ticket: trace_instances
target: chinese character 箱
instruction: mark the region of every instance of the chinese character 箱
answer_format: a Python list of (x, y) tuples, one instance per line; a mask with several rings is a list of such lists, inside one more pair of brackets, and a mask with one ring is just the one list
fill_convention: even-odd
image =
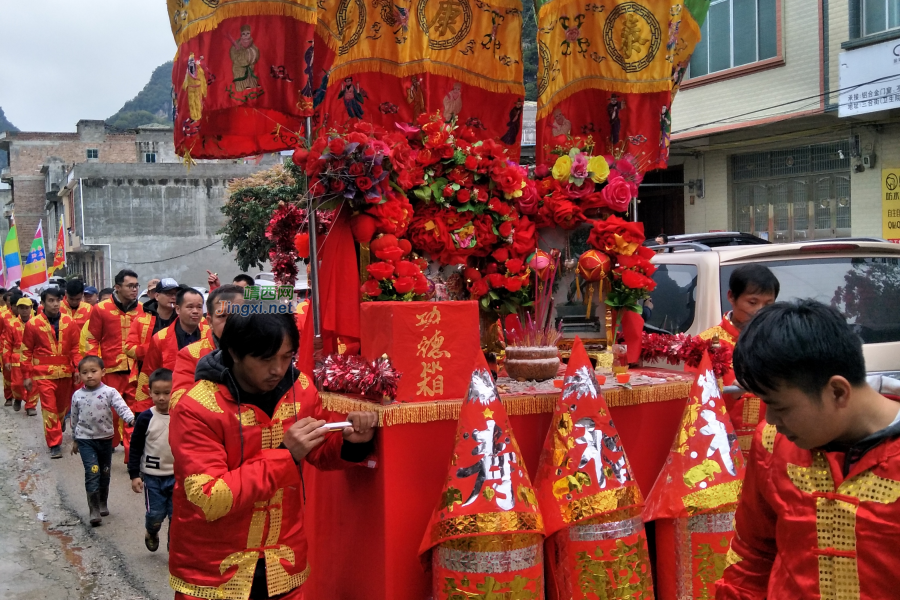
[(415, 326), (421, 328), (427, 326), (440, 324), (441, 314), (435, 305), (431, 311), (416, 315), (418, 321)]
[(417, 356), (436, 360), (445, 357), (450, 357), (450, 352), (441, 349), (445, 337), (440, 335), (440, 330), (436, 330), (430, 339), (425, 336), (423, 336), (417, 347)]
[(456, 0), (440, 0), (438, 9), (431, 21), (427, 23), (428, 29), (431, 30), (436, 29), (438, 36), (445, 36), (449, 30), (454, 36), (457, 32), (457, 21), (462, 15), (462, 9)]
[(278, 286), (278, 299), (287, 299), (289, 300), (293, 298), (293, 288), (290, 286)]
[(244, 289), (244, 300), (256, 300), (260, 299), (260, 291), (259, 286), (249, 286)]
[(422, 371), (420, 375), (421, 379), (418, 385), (416, 394), (431, 397), (435, 395), (442, 395), (444, 391), (443, 386), (443, 375), (434, 375), (438, 371), (443, 371), (439, 361), (433, 361), (431, 362), (422, 362)]
[(275, 287), (270, 286), (266, 286), (261, 288), (261, 292), (260, 296), (262, 300), (276, 300), (277, 296), (277, 291)]

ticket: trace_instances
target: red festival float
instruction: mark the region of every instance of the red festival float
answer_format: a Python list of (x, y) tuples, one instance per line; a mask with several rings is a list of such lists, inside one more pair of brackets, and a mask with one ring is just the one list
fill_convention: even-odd
[[(186, 161), (293, 149), (291, 160), (263, 187), (237, 182), (228, 210), (239, 219), (264, 213), (270, 222), (247, 264), (267, 257), (282, 284), (302, 276), (297, 262), (308, 259), (313, 309), (302, 321), (304, 347), (321, 348), (315, 378), (323, 407), (338, 413), (373, 409), (380, 419), (376, 454), (358, 468), (330, 473), (305, 468), (311, 574), (303, 589), (309, 599), (616, 598), (687, 598), (721, 573), (730, 529), (722, 525), (738, 494), (743, 466), (724, 406), (709, 412), (705, 378), (731, 360), (713, 344), (642, 336), (641, 308), (656, 284), (642, 224), (631, 219), (644, 171), (666, 166), (672, 98), (698, 38), (709, 0), (601, 0), (585, 6), (564, 0), (538, 5), (538, 163), (532, 170), (519, 164), (522, 106), (521, 4), (517, 1), (419, 0), (410, 5), (344, 0), (308, 4), (295, 0), (194, 2), (168, 2), (179, 51), (173, 76), (178, 94), (178, 146)], [(588, 348), (559, 329), (555, 289), (567, 271), (585, 321), (605, 325), (605, 333)], [(663, 579), (651, 579), (654, 550), (683, 540), (715, 546), (704, 563), (682, 555), (660, 564)], [(586, 232), (586, 250), (575, 257), (545, 241), (547, 231)], [(700, 367), (695, 380), (672, 371), (636, 368), (642, 357)], [(727, 485), (733, 494), (724, 500), (701, 491)], [(255, 194), (266, 198), (266, 210), (248, 209)], [(653, 519), (666, 519), (658, 528), (643, 525)]]

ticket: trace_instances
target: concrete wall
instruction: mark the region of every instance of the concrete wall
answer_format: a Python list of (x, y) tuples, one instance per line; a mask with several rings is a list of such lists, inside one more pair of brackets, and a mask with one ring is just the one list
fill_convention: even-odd
[[(260, 169), (257, 165), (203, 164), (192, 167), (189, 174), (183, 165), (159, 164), (114, 165), (82, 164), (74, 168), (74, 179), (80, 179), (82, 187), (75, 192), (75, 234), (82, 236), (81, 201), (83, 193), (84, 209), (84, 245), (109, 244), (109, 249), (103, 248), (104, 260), (112, 259), (112, 273), (126, 267), (135, 270), (143, 283), (154, 277), (168, 276), (191, 285), (206, 285), (207, 269), (219, 273), (223, 281), (228, 281), (239, 272), (232, 253), (224, 252), (216, 234), (226, 220), (220, 210), (226, 196), (226, 184), (233, 178), (244, 177)], [(104, 275), (108, 278), (109, 264)]]

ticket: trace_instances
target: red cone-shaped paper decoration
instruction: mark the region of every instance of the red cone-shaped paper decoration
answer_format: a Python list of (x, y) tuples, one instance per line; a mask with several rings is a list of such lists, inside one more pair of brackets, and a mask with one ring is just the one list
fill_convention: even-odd
[(457, 430), (455, 447), (446, 483), (420, 548), (424, 560), (430, 560), (433, 574), (433, 599), (440, 600), (475, 597), (520, 598), (543, 599), (543, 524), (534, 492), (506, 413), (482, 355), (472, 376), (468, 395), (462, 407)]
[(715, 581), (721, 578), (726, 556), (733, 536), (733, 519), (744, 476), (744, 461), (737, 438), (726, 410), (708, 354), (704, 352), (679, 429), (668, 458), (648, 498), (643, 515), (645, 521), (656, 520), (657, 562), (657, 591), (662, 600), (713, 598)]
[(557, 599), (608, 598), (653, 599), (653, 591), (646, 536), (640, 514), (643, 501), (641, 493), (632, 475), (614, 424), (581, 341), (576, 338), (566, 373), (563, 391), (557, 404), (541, 457), (536, 478), (536, 487), (547, 530), (546, 559), (553, 579), (547, 581), (548, 598)]
[(239, 2), (168, 2), (171, 28), (178, 48), (172, 74), (174, 90), (174, 138), (177, 155), (184, 156), (186, 164), (193, 158), (209, 159), (243, 157), (295, 148), (300, 144), (304, 118), (313, 111), (314, 30), (317, 19), (316, 1), (310, 0), (243, 0)]

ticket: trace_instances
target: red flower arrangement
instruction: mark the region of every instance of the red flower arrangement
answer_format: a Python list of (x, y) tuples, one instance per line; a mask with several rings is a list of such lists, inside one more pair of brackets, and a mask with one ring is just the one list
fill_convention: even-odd
[(295, 241), (295, 237), (305, 219), (305, 212), (293, 204), (280, 202), (274, 211), (266, 230), (266, 237), (273, 241), (273, 247), (268, 254), (275, 276), (276, 282), (280, 285), (293, 285), (299, 272), (297, 262), (300, 257), (298, 253), (299, 248)]
[(361, 394), (378, 403), (385, 395), (392, 400), (396, 397), (397, 387), (401, 374), (395, 369), (387, 356), (383, 356), (373, 361), (368, 361), (358, 355), (344, 354), (333, 354), (326, 357), (321, 366), (315, 368), (314, 375), (318, 386), (323, 390), (342, 393)]
[(428, 281), (422, 270), (428, 265), (425, 261), (415, 258), (408, 260), (404, 258), (411, 254), (411, 246), (408, 240), (398, 240), (394, 235), (383, 235), (373, 243), (372, 251), (382, 262), (374, 262), (367, 267), (369, 278), (360, 289), (364, 301), (409, 301), (422, 298), (428, 290)]
[(518, 313), (523, 308), (532, 306), (534, 301), (531, 295), (530, 280), (531, 271), (526, 265), (526, 260), (517, 257), (505, 248), (500, 248), (491, 253), (482, 268), (470, 267), (463, 272), (471, 298), (480, 302), (482, 310), (501, 316)]
[(721, 378), (731, 370), (733, 350), (730, 346), (723, 344), (713, 348), (712, 340), (707, 340), (697, 336), (693, 337), (687, 334), (679, 334), (673, 335), (643, 332), (641, 358), (645, 362), (653, 362), (664, 358), (668, 364), (675, 365), (684, 364), (691, 368), (696, 368), (701, 362), (704, 351), (709, 353), (716, 377)]

